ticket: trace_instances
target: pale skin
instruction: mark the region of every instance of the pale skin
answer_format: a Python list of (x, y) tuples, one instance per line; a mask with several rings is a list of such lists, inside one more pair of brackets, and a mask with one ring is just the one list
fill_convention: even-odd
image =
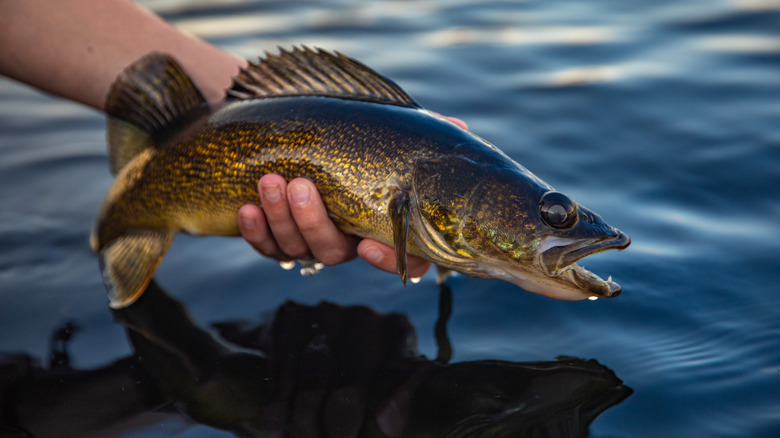
[[(4, 0), (0, 5), (0, 73), (55, 95), (78, 102), (102, 111), (106, 96), (116, 76), (127, 66), (148, 52), (156, 51), (169, 53), (178, 60), (210, 102), (217, 102), (223, 98), (232, 78), (246, 62), (239, 58), (177, 29), (149, 11), (127, 0)], [(263, 207), (247, 204), (239, 210), (239, 227), (245, 240), (262, 255), (282, 260), (313, 257), (326, 265), (335, 265), (359, 256), (368, 263), (386, 272), (396, 273), (394, 249), (372, 239), (362, 239), (341, 233), (329, 218), (314, 183), (304, 178), (297, 178), (287, 183), (280, 175), (264, 175), (257, 184)], [(411, 277), (421, 277), (431, 265), (428, 261), (409, 255), (408, 272)], [(457, 118), (442, 117), (466, 129), (466, 125)]]

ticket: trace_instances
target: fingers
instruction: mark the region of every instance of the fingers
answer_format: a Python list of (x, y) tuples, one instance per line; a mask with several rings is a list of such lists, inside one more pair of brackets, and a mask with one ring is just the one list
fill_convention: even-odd
[(258, 183), (262, 208), (254, 205), (243, 205), (239, 211), (239, 228), (243, 237), (261, 254), (281, 260), (313, 258), (327, 265), (335, 265), (355, 258), (358, 238), (346, 235), (339, 231), (330, 219), (314, 184), (309, 180), (302, 178), (295, 179), (288, 184), (280, 175), (270, 174), (262, 177)]
[(262, 210), (258, 205), (248, 204), (241, 207), (238, 212), (239, 218), (239, 228), (242, 235), (247, 242), (260, 253), (265, 256), (281, 260), (289, 260), (289, 257), (282, 253), (269, 229), (265, 216)]
[(468, 130), (468, 126), (463, 120), (453, 117), (441, 115), (441, 114), (431, 111), (430, 113), (435, 116), (437, 117), (448, 121), (465, 130)]
[[(341, 232), (330, 219), (315, 185), (306, 178), (293, 179), (288, 185), (280, 175), (270, 174), (262, 177), (258, 183), (262, 207), (249, 204), (242, 206), (239, 211), (239, 228), (246, 241), (263, 255), (281, 260), (287, 260), (313, 257), (326, 265), (335, 265), (352, 259), (358, 255), (371, 265), (390, 273), (397, 273), (394, 248), (370, 239), (361, 240), (354, 236), (348, 236)], [(420, 277), (428, 270), (431, 264), (423, 259), (410, 255), (407, 259), (407, 270), (409, 277)]]
[[(368, 263), (377, 268), (390, 273), (397, 273), (396, 266), (395, 249), (391, 247), (370, 239), (364, 239), (358, 245), (357, 252), (360, 257)], [(430, 267), (432, 263), (415, 256), (407, 255), (407, 273), (409, 277), (420, 277), (425, 274)]]
[(280, 175), (268, 174), (259, 179), (258, 186), (263, 211), (276, 244), (282, 252), (290, 258), (310, 258), (312, 254), (292, 215), (288, 201), (287, 183)]
[(358, 238), (346, 235), (340, 231), (330, 219), (315, 186), (310, 180), (303, 178), (296, 178), (290, 182), (287, 188), (288, 199), (291, 212), (299, 231), (315, 259), (326, 265), (334, 265), (352, 259), (356, 256), (356, 249)]
[[(303, 259), (314, 258), (326, 265), (333, 265), (353, 259), (357, 255), (373, 266), (390, 273), (396, 273), (394, 249), (379, 242), (368, 239), (363, 240), (343, 234), (329, 218), (319, 193), (312, 182), (304, 178), (293, 179), (288, 185), (280, 175), (270, 174), (259, 179), (258, 186), (262, 208), (255, 205), (243, 205), (238, 212), (239, 230), (247, 242), (263, 255), (281, 260)], [(410, 277), (421, 277), (430, 267), (430, 262), (410, 255), (407, 259), (407, 272)], [(460, 119), (431, 113), (436, 116), (452, 123), (468, 131), (468, 125)]]

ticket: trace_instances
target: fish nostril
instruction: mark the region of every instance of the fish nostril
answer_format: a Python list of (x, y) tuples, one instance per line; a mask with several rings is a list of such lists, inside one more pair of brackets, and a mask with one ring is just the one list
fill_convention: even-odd
[(581, 212), (581, 218), (585, 221), (586, 221), (590, 224), (594, 224), (595, 222), (595, 218), (591, 215), (583, 212), (582, 214)]

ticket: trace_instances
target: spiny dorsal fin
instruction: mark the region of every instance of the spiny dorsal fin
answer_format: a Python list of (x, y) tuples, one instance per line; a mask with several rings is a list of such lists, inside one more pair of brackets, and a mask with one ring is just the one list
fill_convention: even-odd
[(186, 118), (199, 108), (204, 107), (205, 99), (189, 77), (175, 60), (164, 54), (154, 52), (146, 55), (132, 64), (119, 75), (113, 84), (108, 95), (105, 106), (106, 111), (109, 116), (108, 131), (109, 159), (112, 172), (115, 174), (144, 149), (153, 147), (156, 139), (178, 122)]
[(235, 78), (233, 86), (228, 92), (228, 96), (238, 99), (248, 99), (290, 96), (313, 95), (366, 101), (415, 108), (421, 108), (411, 97), (394, 82), (361, 63), (338, 52), (331, 53), (321, 49), (314, 50), (307, 47), (295, 47), (291, 50), (280, 49), (278, 56), (266, 52), (266, 58), (256, 63), (252, 63)]

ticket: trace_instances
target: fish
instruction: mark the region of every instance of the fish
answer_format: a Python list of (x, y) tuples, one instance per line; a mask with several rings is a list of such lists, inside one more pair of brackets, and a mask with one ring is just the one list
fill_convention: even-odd
[(406, 258), (410, 254), (432, 261), (443, 272), (453, 271), (476, 277), (501, 279), (538, 294), (565, 300), (617, 296), (622, 288), (610, 278), (606, 281), (575, 262), (599, 251), (627, 248), (631, 239), (585, 207), (550, 186), (492, 144), (423, 108), (396, 83), (356, 60), (338, 52), (302, 46), (271, 53), (241, 69), (223, 101), (210, 106), (185, 71), (170, 55), (153, 51), (132, 64), (116, 78), (106, 98), (108, 158), (110, 169), (116, 176), (101, 205), (91, 237), (112, 308), (128, 307), (143, 293), (176, 234), (238, 236), (237, 212), (244, 203), (261, 204), (256, 187), (259, 177), (273, 172), (289, 180), (303, 176), (315, 183), (331, 220), (344, 233), (377, 240), (395, 248), (398, 274), (406, 285)]

